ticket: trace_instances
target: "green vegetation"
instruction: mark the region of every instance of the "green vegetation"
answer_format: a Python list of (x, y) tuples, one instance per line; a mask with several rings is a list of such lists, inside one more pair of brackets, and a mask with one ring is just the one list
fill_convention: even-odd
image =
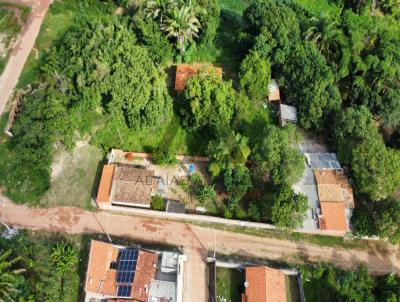
[(165, 211), (166, 206), (166, 202), (165, 202), (164, 198), (159, 195), (155, 195), (157, 196), (152, 197), (151, 204), (151, 209), (161, 211)]
[(30, 10), (29, 8), (23, 5), (6, 2), (1, 2), (0, 5), (0, 75), (1, 75), (6, 65), (12, 47), (15, 42), (17, 37), (20, 33), (29, 14)]
[[(3, 142), (0, 149), (5, 159), (0, 162), (5, 178), (0, 180), (8, 196), (19, 202), (39, 203), (50, 192), (55, 197), (56, 182), (50, 174), (55, 152), (54, 146), (61, 144), (72, 153), (76, 141), (83, 139), (106, 153), (112, 148), (153, 152), (156, 164), (174, 164), (174, 154), (207, 155), (210, 159), (211, 183), (194, 189), (199, 201), (206, 204), (215, 199), (218, 215), (265, 222), (273, 222), (282, 227), (293, 228), (302, 224), (305, 206), (304, 198), (286, 190), (301, 177), (304, 165), (303, 157), (296, 148), (301, 138), (295, 126), (278, 127), (273, 108), (264, 108), (270, 78), (278, 79), (285, 102), (297, 107), (300, 127), (327, 138), (349, 173), (356, 197), (356, 206), (364, 199), (369, 212), (357, 224), (358, 213), (354, 219), (355, 227), (365, 225), (365, 217), (375, 216), (374, 232), (395, 238), (392, 226), (394, 222), (380, 216), (376, 202), (388, 199), (400, 186), (400, 153), (390, 133), (397, 133), (400, 121), (399, 105), (400, 35), (396, 1), (334, 1), (220, 0), (176, 1), (88, 1), (66, 0), (53, 2), (35, 45), (38, 53), (32, 53), (21, 77), (20, 87), (31, 83), (34, 90), (24, 98), (24, 109), (13, 128), (14, 138)], [(216, 63), (223, 68), (223, 79), (205, 70), (187, 80), (183, 93), (173, 93), (174, 63), (197, 62)], [(93, 180), (93, 163), (79, 173)], [(210, 188), (225, 188), (225, 192), (214, 198)], [(117, 12), (117, 4), (128, 9)], [(80, 204), (87, 204), (87, 192), (84, 197)], [(279, 199), (279, 192), (285, 192), (285, 198)]]
[[(11, 291), (11, 300), (1, 295), (5, 293), (0, 289), (0, 299), (5, 298), (5, 301), (16, 301), (17, 297), (21, 301), (77, 301), (79, 293), (80, 280), (83, 280), (83, 268), (86, 258), (79, 260), (78, 253), (82, 252), (81, 248), (87, 248), (73, 239), (80, 239), (77, 237), (72, 237), (66, 238), (58, 235), (35, 232), (36, 233), (22, 231), (17, 237), (10, 240), (0, 237), (0, 252), (7, 250), (5, 259), (14, 259), (8, 262), (11, 266), (4, 266), (5, 272), (0, 269), (0, 279), (7, 278), (9, 286), (13, 286), (15, 290)], [(7, 269), (9, 274), (14, 272), (14, 276), (7, 276)]]
[(360, 267), (354, 270), (348, 271), (341, 270), (333, 267), (321, 264), (313, 267), (307, 266), (300, 267), (304, 286), (305, 298), (309, 301), (320, 301), (322, 293), (325, 301), (398, 301), (399, 295), (397, 290), (399, 285), (399, 279), (394, 275), (390, 274), (380, 277), (373, 277), (368, 274), (368, 270), (364, 267)]
[(243, 292), (244, 282), (244, 272), (238, 270), (226, 268), (216, 267), (216, 282), (217, 300), (218, 302), (229, 301), (241, 301), (241, 292)]

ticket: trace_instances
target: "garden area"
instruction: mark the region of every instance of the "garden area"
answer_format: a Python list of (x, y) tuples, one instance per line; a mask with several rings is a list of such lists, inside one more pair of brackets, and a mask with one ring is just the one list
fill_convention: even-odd
[(1, 75), (6, 65), (8, 58), (13, 47), (24, 25), (27, 20), (30, 10), (29, 8), (23, 5), (7, 2), (0, 2), (0, 75)]
[[(396, 242), (400, 240), (400, 204), (394, 195), (400, 184), (400, 151), (397, 137), (400, 132), (399, 79), (400, 71), (400, 31), (398, 5), (387, 0), (376, 3), (338, 0), (310, 1), (244, 0), (238, 1), (224, 0), (172, 1), (166, 2), (144, 1), (54, 0), (43, 24), (33, 52), (26, 63), (18, 87), (31, 84), (33, 90), (23, 98), (23, 110), (12, 129), (14, 137), (10, 139), (3, 137), (0, 147), (0, 183), (7, 195), (17, 202), (31, 204), (88, 206), (88, 189), (75, 203), (61, 192), (82, 182), (88, 187), (98, 173), (96, 166), (112, 147), (135, 152), (145, 151), (153, 153), (158, 165), (172, 165), (175, 154), (207, 156), (210, 160), (208, 168), (209, 181), (189, 188), (217, 215), (230, 218), (272, 223), (283, 229), (295, 229), (302, 225), (307, 207), (306, 197), (293, 191), (292, 186), (301, 177), (304, 167), (304, 158), (297, 147), (304, 132), (321, 136), (338, 156), (341, 165), (347, 169), (356, 199), (356, 209), (353, 224), (357, 235), (378, 235)], [(82, 140), (88, 143), (94, 155), (91, 162), (76, 170), (76, 177), (66, 170), (70, 183), (56, 177), (58, 153), (63, 149), (72, 154)], [(299, 124), (280, 127), (275, 111), (266, 103), (270, 79), (277, 79), (284, 102), (297, 108)], [(174, 89), (177, 64), (201, 63), (206, 66), (188, 79), (180, 92)], [(209, 66), (222, 69), (221, 73), (211, 72)]]
[(241, 293), (243, 292), (245, 279), (244, 272), (243, 270), (232, 269), (228, 268), (216, 267), (216, 280), (217, 302), (241, 302)]

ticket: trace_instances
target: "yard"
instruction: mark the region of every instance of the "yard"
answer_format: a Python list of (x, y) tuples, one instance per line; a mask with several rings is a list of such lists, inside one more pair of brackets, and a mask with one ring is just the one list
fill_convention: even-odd
[(243, 291), (244, 283), (244, 272), (234, 269), (225, 268), (217, 267), (216, 271), (217, 291), (217, 302), (241, 302), (241, 292)]
[(8, 57), (24, 25), (30, 12), (29, 8), (22, 5), (11, 3), (5, 2), (1, 2), (0, 5), (0, 76), (3, 71), (6, 65)]
[(47, 206), (54, 206), (59, 205), (81, 207), (90, 209), (92, 196), (96, 195), (96, 185), (100, 176), (104, 156), (100, 150), (84, 141), (79, 141), (72, 152), (68, 152), (61, 147), (58, 149), (54, 158), (52, 169), (50, 188), (43, 198), (42, 203)]

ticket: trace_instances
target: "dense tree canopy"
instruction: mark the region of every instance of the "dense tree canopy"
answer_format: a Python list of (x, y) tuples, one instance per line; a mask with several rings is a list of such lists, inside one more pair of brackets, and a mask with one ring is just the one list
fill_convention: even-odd
[(344, 18), (344, 23), (349, 35), (351, 53), (350, 76), (342, 82), (348, 96), (348, 102), (352, 104), (368, 106), (372, 113), (391, 125), (398, 125), (400, 120), (400, 25), (393, 20), (375, 16), (359, 16), (347, 11)]
[(237, 96), (232, 86), (232, 82), (220, 79), (217, 75), (204, 73), (199, 74), (191, 77), (186, 83), (183, 95), (183, 104), (181, 112), (188, 126), (195, 130), (205, 127), (214, 128), (222, 125), (226, 126), (230, 124), (234, 114), (235, 110)]
[(224, 175), (224, 184), (227, 192), (234, 198), (240, 200), (244, 195), (252, 186), (249, 170), (246, 166), (238, 166), (235, 168), (231, 168), (226, 171)]
[(261, 58), (258, 52), (250, 52), (247, 56), (243, 61), (240, 68), (240, 86), (243, 91), (252, 99), (258, 101), (264, 100), (268, 94), (268, 85), (270, 81), (271, 76), (270, 63), (265, 59)]
[(290, 54), (287, 62), (283, 67), (283, 72), (280, 79), (285, 89), (287, 102), (296, 106), (299, 114), (299, 122), (301, 126), (307, 129), (314, 127), (314, 128), (321, 128), (323, 119), (327, 117), (332, 110), (337, 110), (340, 106), (341, 100), (338, 88), (334, 85), (334, 78), (331, 70), (327, 65), (323, 56), (319, 53), (314, 44), (307, 42), (301, 44), (297, 44)]
[(294, 42), (301, 40), (300, 39), (300, 34), (299, 23), (294, 12), (281, 1), (269, 0), (270, 1), (258, 0), (249, 6), (243, 14), (243, 18), (247, 27), (247, 31), (256, 36), (255, 50), (270, 56), (275, 64), (283, 64), (287, 57)]
[(249, 156), (251, 151), (248, 145), (248, 138), (238, 133), (235, 133), (229, 129), (219, 128), (216, 132), (216, 137), (209, 143), (207, 152), (211, 160), (211, 163), (209, 167), (209, 170), (214, 177), (218, 176), (222, 172), (236, 167), (245, 165), (246, 161)]
[(302, 154), (297, 149), (297, 144), (300, 138), (296, 130), (292, 125), (289, 125), (282, 129), (275, 126), (266, 127), (263, 132), (263, 139), (255, 147), (253, 157), (262, 170), (267, 168), (271, 181), (275, 184), (292, 184), (300, 178), (304, 169), (304, 160)]
[(396, 190), (400, 183), (400, 155), (399, 151), (386, 147), (381, 136), (378, 131), (378, 129), (374, 124), (371, 114), (366, 107), (360, 107), (359, 109), (349, 108), (341, 114), (336, 123), (336, 136), (338, 144), (339, 153), (339, 157), (342, 163), (351, 167), (352, 177), (355, 183), (357, 192), (367, 194), (372, 200), (379, 200), (384, 198)]
[(307, 197), (301, 194), (294, 193), (293, 189), (287, 185), (285, 185), (280, 188), (278, 192), (273, 195), (272, 215), (271, 219), (274, 224), (279, 227), (286, 228), (295, 228), (300, 227), (303, 223), (306, 217), (306, 212), (308, 208), (308, 204)]
[(100, 106), (105, 110), (117, 116), (123, 116), (131, 128), (146, 127), (151, 127), (161, 123), (171, 112), (172, 103), (167, 91), (164, 78), (161, 72), (157, 70), (146, 49), (136, 44), (135, 35), (121, 24), (92, 22), (71, 31), (66, 35), (61, 47), (53, 48), (43, 69), (47, 75), (60, 78), (72, 79), (77, 101), (72, 104), (78, 108), (77, 112), (83, 123), (93, 119)]

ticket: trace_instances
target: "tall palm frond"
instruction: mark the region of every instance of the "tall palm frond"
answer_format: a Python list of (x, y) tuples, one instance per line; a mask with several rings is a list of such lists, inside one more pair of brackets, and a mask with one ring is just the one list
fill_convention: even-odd
[(8, 250), (0, 255), (0, 301), (9, 301), (14, 302), (13, 297), (16, 297), (20, 292), (17, 287), (18, 277), (21, 273), (25, 272), (25, 269), (16, 269), (12, 268), (23, 258), (19, 257), (16, 257), (10, 260), (10, 257), (12, 253), (12, 250)]
[(336, 20), (332, 20), (328, 14), (324, 13), (319, 17), (315, 17), (311, 18), (311, 26), (307, 30), (304, 35), (305, 40), (311, 41), (315, 43), (319, 51), (323, 54), (328, 58), (330, 57), (332, 47), (336, 42), (341, 33), (338, 26), (340, 26)]
[(164, 23), (162, 24), (161, 29), (166, 33), (167, 37), (176, 39), (177, 47), (181, 53), (184, 53), (186, 47), (189, 42), (193, 41), (193, 39), (198, 37), (198, 35), (201, 25), (198, 19), (195, 14), (194, 10), (192, 6), (183, 6), (179, 7), (175, 7), (171, 12), (166, 18)]
[(53, 249), (53, 253), (51, 254), (51, 258), (55, 266), (56, 271), (60, 273), (63, 276), (72, 270), (74, 266), (77, 261), (77, 255), (75, 250), (72, 246), (65, 242), (60, 242), (62, 243), (57, 243), (56, 247)]
[(147, 18), (158, 19), (162, 22), (163, 22), (165, 16), (178, 5), (177, 1), (175, 0), (148, 0), (145, 4), (144, 12), (145, 12)]

